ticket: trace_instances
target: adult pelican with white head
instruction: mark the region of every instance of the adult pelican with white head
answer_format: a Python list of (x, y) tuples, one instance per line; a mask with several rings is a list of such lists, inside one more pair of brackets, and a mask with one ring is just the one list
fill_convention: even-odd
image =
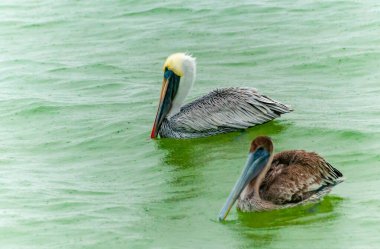
[(217, 89), (204, 96), (197, 99), (187, 104), (183, 105), (185, 99), (194, 84), (196, 73), (196, 63), (195, 58), (190, 55), (183, 53), (176, 53), (169, 56), (164, 64), (163, 70), (164, 74), (158, 109), (151, 133), (151, 138), (161, 137), (186, 138), (204, 137), (249, 128), (272, 120), (278, 117), (282, 114), (292, 111), (290, 107), (257, 92), (255, 88), (238, 87)]

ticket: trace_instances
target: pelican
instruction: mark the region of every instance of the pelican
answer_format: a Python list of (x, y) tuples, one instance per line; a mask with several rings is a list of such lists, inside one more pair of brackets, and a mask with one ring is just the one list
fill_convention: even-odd
[(194, 84), (196, 72), (196, 65), (195, 58), (185, 53), (176, 53), (169, 56), (165, 62), (163, 68), (164, 74), (158, 109), (151, 133), (151, 138), (156, 138), (158, 134), (162, 137), (183, 138), (192, 138), (209, 136), (244, 129), (267, 122), (278, 117), (282, 114), (292, 111), (290, 107), (259, 93), (253, 88), (243, 88), (239, 87), (231, 88), (218, 89), (185, 105), (182, 104)]
[(225, 220), (234, 203), (238, 198), (237, 208), (244, 212), (262, 211), (286, 208), (318, 201), (331, 191), (334, 186), (344, 181), (342, 173), (331, 165), (320, 156), (313, 152), (307, 152), (303, 150), (296, 150), (284, 151), (273, 155), (273, 144), (270, 137), (260, 136), (252, 141), (249, 154), (248, 159), (240, 177), (236, 183), (219, 214), (219, 220)]

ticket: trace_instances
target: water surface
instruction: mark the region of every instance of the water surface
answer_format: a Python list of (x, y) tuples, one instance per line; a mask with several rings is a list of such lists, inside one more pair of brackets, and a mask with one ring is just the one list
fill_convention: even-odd
[[(35, 1), (20, 0), (0, 2), (0, 176), (0, 243), (2, 248), (281, 248), (380, 248), (380, 154), (380, 97), (380, 4), (376, 1), (240, 1), (196, 1)], [(235, 86), (251, 86), (276, 99), (292, 105), (295, 111), (275, 121), (250, 130), (207, 138), (181, 141), (169, 139), (150, 140), (149, 136), (157, 105), (162, 77), (162, 64), (167, 55), (180, 51), (190, 52), (198, 59), (197, 81), (189, 100), (218, 87)], [(318, 205), (266, 213), (242, 214), (234, 209), (225, 223), (217, 223), (217, 215), (244, 164), (250, 140), (261, 133), (273, 137), (277, 151), (301, 148), (319, 153), (346, 175), (346, 182), (334, 189), (333, 193)]]

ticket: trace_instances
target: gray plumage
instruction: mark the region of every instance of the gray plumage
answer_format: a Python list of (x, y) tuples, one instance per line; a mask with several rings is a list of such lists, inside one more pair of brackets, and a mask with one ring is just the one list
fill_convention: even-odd
[(253, 192), (243, 198), (239, 198), (237, 207), (241, 210), (246, 212), (255, 211), (261, 211), (286, 208), (301, 205), (318, 201), (331, 191), (334, 186), (340, 183), (344, 180), (342, 173), (331, 165), (316, 153), (299, 150), (281, 152), (275, 155), (271, 165), (263, 181), (260, 185), (260, 196), (255, 196)]
[(160, 137), (189, 138), (202, 137), (244, 129), (270, 121), (278, 117), (282, 114), (292, 111), (290, 107), (259, 93), (253, 88), (227, 88), (215, 90), (204, 96), (193, 101), (181, 107), (180, 112), (169, 118), (165, 118), (159, 131)]

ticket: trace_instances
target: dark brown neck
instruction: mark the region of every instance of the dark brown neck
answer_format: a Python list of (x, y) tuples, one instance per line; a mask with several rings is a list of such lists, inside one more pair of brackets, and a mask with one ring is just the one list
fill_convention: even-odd
[(256, 197), (261, 199), (260, 194), (260, 186), (265, 177), (266, 174), (270, 168), (271, 165), (273, 160), (273, 151), (272, 151), (269, 159), (265, 167), (264, 168), (256, 178), (253, 183), (254, 183), (253, 188), (254, 194)]

